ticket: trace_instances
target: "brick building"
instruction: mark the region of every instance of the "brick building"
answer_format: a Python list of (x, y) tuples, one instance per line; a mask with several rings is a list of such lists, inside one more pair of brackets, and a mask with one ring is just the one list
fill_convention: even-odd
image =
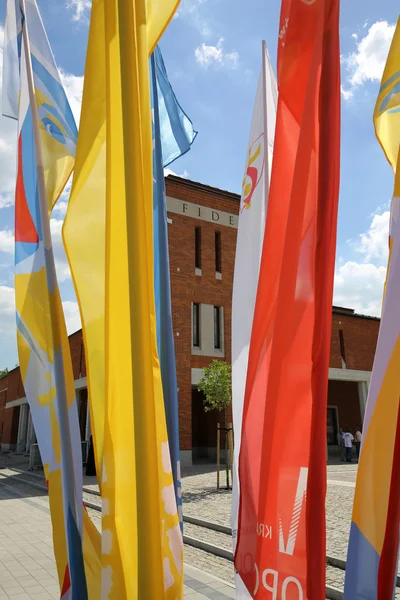
[[(166, 180), (173, 321), (177, 367), (181, 450), (183, 462), (207, 460), (215, 454), (217, 420), (223, 421), (221, 415), (204, 412), (201, 395), (196, 388), (205, 367), (214, 357), (231, 361), (231, 299), (237, 226), (240, 197), (232, 193), (170, 175)], [(356, 314), (350, 309), (333, 307), (333, 316), (327, 416), (328, 445), (335, 446), (338, 426), (354, 428), (362, 422), (379, 327), (379, 319)], [(33, 429), (18, 367), (0, 381), (0, 439), (3, 451), (11, 450), (26, 451), (35, 440)], [(81, 330), (69, 336), (77, 395), (82, 441), (90, 437), (85, 358)]]

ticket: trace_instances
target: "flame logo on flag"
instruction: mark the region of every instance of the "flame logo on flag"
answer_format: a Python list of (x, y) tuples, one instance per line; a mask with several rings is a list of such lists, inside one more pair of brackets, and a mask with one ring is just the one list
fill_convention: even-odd
[(246, 169), (242, 184), (242, 193), (241, 208), (240, 212), (242, 213), (244, 209), (249, 209), (251, 206), (252, 198), (257, 187), (264, 173), (264, 155), (265, 151), (264, 142), (264, 133), (262, 133), (255, 141), (250, 144), (247, 155), (247, 162)]

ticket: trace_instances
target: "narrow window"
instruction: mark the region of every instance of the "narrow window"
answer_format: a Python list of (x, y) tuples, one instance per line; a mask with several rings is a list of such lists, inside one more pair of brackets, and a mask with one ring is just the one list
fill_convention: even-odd
[(195, 231), (195, 268), (200, 269), (201, 269), (201, 228), (196, 226)]
[(215, 266), (216, 272), (221, 273), (222, 273), (221, 262), (221, 233), (219, 232), (215, 232)]
[(197, 303), (193, 303), (192, 327), (193, 329), (192, 333), (193, 341), (193, 346), (195, 347), (199, 347), (200, 345), (200, 305)]
[(346, 368), (345, 346), (344, 341), (344, 337), (343, 330), (339, 330), (340, 350), (341, 357), (342, 363), (342, 368)]
[(214, 348), (217, 349), (221, 349), (221, 307), (217, 306), (214, 306)]

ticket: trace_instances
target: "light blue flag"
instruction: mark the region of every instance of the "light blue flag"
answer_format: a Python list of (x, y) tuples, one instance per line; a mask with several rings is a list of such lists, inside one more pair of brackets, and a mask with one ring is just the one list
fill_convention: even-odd
[(163, 167), (188, 151), (196, 135), (191, 122), (179, 105), (169, 82), (160, 50), (157, 46), (150, 59), (151, 81), (151, 98), (153, 114), (153, 212), (154, 242), (154, 278), (157, 330), (157, 340), (160, 363), (169, 443), (175, 490), (181, 527), (183, 527), (180, 462), (177, 383), (172, 318), (166, 199)]
[(176, 97), (168, 78), (161, 52), (158, 46), (154, 50), (158, 103), (159, 121), (162, 152), (163, 166), (166, 167), (189, 150), (197, 134), (194, 129), (191, 121), (181, 107)]

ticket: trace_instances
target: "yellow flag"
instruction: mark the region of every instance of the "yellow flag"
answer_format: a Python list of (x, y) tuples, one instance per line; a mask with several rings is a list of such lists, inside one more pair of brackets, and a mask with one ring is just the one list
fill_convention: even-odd
[(387, 60), (374, 112), (374, 124), (377, 137), (393, 170), (396, 171), (397, 160), (399, 147), (400, 133), (400, 18), (396, 28)]
[(102, 597), (112, 600), (182, 599), (183, 578), (182, 565), (183, 551), (174, 491), (165, 420), (160, 370), (157, 352), (153, 281), (152, 182), (152, 143), (148, 56), (175, 10), (176, 0), (93, 0), (81, 120), (72, 193), (63, 232), (81, 311), (87, 356), (88, 381), (96, 458), (101, 480), (103, 507), (102, 538)]

